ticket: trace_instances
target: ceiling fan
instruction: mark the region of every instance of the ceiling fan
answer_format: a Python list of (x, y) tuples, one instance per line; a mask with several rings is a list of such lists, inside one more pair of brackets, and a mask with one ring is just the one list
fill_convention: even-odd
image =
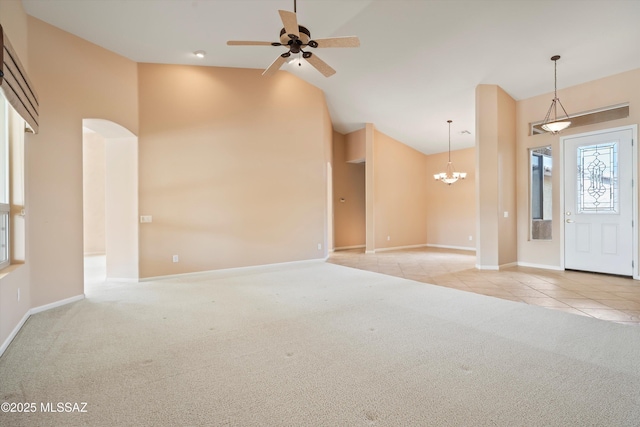
[(267, 46), (282, 46), (288, 49), (286, 52), (278, 56), (273, 62), (262, 74), (264, 76), (269, 76), (277, 72), (280, 68), (292, 55), (298, 54), (327, 78), (336, 73), (334, 69), (322, 60), (316, 54), (304, 49), (309, 48), (346, 47), (360, 47), (360, 42), (357, 36), (353, 36), (326, 38), (313, 40), (309, 30), (305, 27), (298, 24), (296, 12), (296, 0), (294, 0), (294, 12), (282, 10), (278, 10), (284, 27), (280, 32), (280, 42), (252, 41), (228, 41), (226, 45)]

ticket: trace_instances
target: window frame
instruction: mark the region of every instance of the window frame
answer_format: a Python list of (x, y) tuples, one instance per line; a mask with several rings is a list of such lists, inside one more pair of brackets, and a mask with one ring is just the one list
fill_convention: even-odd
[(0, 270), (11, 265), (11, 237), (10, 232), (11, 228), (10, 181), (10, 158), (9, 153), (10, 139), (9, 111), (10, 105), (3, 94), (0, 91), (0, 193)]

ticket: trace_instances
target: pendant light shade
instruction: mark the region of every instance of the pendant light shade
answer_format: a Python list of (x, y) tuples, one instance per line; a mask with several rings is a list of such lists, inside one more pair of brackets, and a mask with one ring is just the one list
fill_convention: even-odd
[(449, 128), (449, 140), (448, 161), (445, 172), (439, 173), (434, 175), (435, 180), (440, 181), (446, 184), (450, 185), (456, 182), (460, 179), (465, 179), (467, 174), (464, 172), (457, 172), (454, 168), (451, 159), (451, 126), (452, 120), (448, 120)]
[[(571, 125), (571, 121), (569, 120), (569, 116), (557, 95), (557, 62), (560, 58), (560, 55), (555, 55), (550, 58), (554, 63), (554, 98), (541, 126), (542, 129), (553, 134), (557, 134)], [(564, 117), (558, 119), (557, 114), (558, 104), (564, 113)]]

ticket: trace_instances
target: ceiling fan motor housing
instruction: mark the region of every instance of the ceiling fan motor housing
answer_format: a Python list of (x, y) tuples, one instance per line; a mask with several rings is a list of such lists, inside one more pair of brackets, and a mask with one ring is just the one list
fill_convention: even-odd
[[(299, 39), (303, 44), (307, 44), (311, 38), (310, 31), (305, 27), (300, 25), (298, 26), (299, 32)], [(287, 45), (291, 39), (283, 27), (280, 32), (280, 40), (282, 44)]]

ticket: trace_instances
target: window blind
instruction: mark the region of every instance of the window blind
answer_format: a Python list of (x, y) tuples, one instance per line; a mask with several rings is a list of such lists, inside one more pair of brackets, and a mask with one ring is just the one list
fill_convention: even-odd
[(3, 92), (5, 97), (13, 107), (23, 118), (29, 127), (34, 133), (38, 133), (38, 125), (39, 121), (38, 110), (39, 112), (38, 98), (33, 86), (29, 80), (25, 70), (10, 43), (1, 25), (0, 27), (0, 43), (2, 46), (0, 53), (0, 88)]

